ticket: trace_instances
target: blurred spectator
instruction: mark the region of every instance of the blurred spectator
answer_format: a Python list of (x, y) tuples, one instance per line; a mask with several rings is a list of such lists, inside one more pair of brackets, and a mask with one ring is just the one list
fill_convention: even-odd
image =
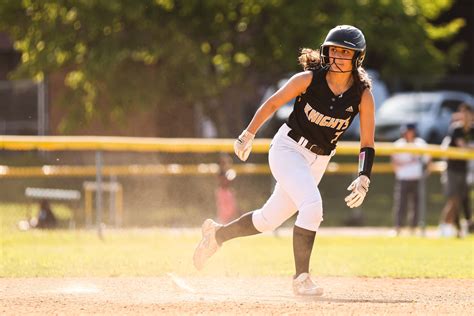
[[(465, 221), (461, 221), (459, 211), (457, 214), (455, 221), (459, 227), (464, 222), (463, 228), (465, 233), (470, 232), (474, 232), (474, 224), (472, 220), (471, 202), (470, 193), (474, 184), (474, 160), (469, 160), (471, 161), (467, 161), (467, 180), (468, 188), (462, 198), (461, 202), (461, 206), (464, 215)], [(472, 112), (471, 113), (467, 115), (471, 115), (471, 124), (474, 124), (474, 118), (471, 107), (468, 104), (464, 103), (459, 106), (459, 107), (457, 112), (453, 113), (452, 118), (452, 123), (458, 122), (462, 122), (464, 115), (464, 111)], [(474, 140), (470, 138), (468, 145), (471, 149), (474, 145)]]
[[(430, 159), (428, 156), (424, 156), (408, 153), (398, 153), (392, 155), (391, 160), (395, 172), (396, 184), (394, 190), (394, 205), (395, 229), (396, 235), (400, 234), (402, 228), (405, 224), (410, 203), (412, 211), (409, 217), (409, 224), (413, 234), (418, 225), (420, 212), (420, 192), (419, 187), (426, 168), (425, 168)], [(401, 129), (401, 138), (395, 141), (395, 147), (404, 147), (407, 145), (418, 147), (425, 147), (427, 143), (416, 135), (416, 126), (413, 124), (408, 124)]]
[(225, 153), (221, 153), (219, 161), (218, 187), (215, 192), (217, 212), (217, 218), (219, 223), (226, 224), (237, 217), (237, 209), (236, 204), (235, 193), (231, 186), (232, 181), (236, 178), (236, 172), (232, 168), (232, 159), (229, 155)]
[(38, 216), (36, 225), (33, 227), (40, 228), (47, 228), (45, 229), (55, 228), (57, 224), (57, 222), (56, 218), (51, 209), (49, 202), (46, 200), (42, 200), (40, 203), (40, 210)]
[[(452, 223), (456, 226), (457, 232), (457, 236), (461, 237), (466, 234), (468, 229), (472, 230), (473, 226), (472, 221), (472, 214), (470, 206), (470, 199), (469, 194), (470, 190), (468, 182), (468, 160), (447, 159), (447, 163), (445, 187), (445, 192), (447, 199), (446, 203), (442, 211), (440, 221), (440, 236), (450, 236), (454, 234), (452, 231)], [(474, 148), (474, 127), (472, 124), (472, 108), (467, 104), (464, 103), (459, 106), (459, 111), (453, 114), (453, 122), (450, 127), (449, 133), (444, 142), (447, 146), (465, 148)], [(465, 219), (464, 225), (461, 225), (460, 216), (460, 211), (462, 207)], [(466, 227), (461, 230), (461, 226)]]
[(57, 220), (54, 214), (51, 209), (49, 202), (44, 199), (40, 201), (40, 207), (39, 212), (37, 217), (33, 217), (28, 220), (23, 220), (18, 223), (19, 229), (25, 231), (31, 229), (31, 228), (48, 229), (56, 228), (57, 224)]

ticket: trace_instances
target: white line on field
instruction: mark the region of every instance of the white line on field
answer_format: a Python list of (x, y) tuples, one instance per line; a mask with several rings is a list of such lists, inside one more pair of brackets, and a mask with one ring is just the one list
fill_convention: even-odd
[(195, 289), (192, 288), (184, 279), (177, 276), (173, 273), (167, 273), (167, 274), (171, 279), (173, 283), (177, 288), (186, 292), (192, 293), (196, 293)]

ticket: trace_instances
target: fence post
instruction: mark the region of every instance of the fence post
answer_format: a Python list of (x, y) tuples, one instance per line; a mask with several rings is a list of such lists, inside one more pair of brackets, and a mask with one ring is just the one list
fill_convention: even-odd
[(88, 186), (84, 185), (84, 192), (85, 190), (84, 197), (84, 209), (85, 219), (84, 217), (85, 223), (85, 228), (90, 229), (92, 225), (92, 207), (93, 193)]
[(102, 234), (102, 216), (103, 218), (102, 209), (102, 153), (99, 149), (96, 152), (96, 181), (97, 185), (96, 202), (96, 221), (98, 237), (102, 239), (103, 235)]
[(423, 165), (423, 169), (421, 177), (419, 183), (419, 203), (418, 201), (419, 213), (420, 217), (419, 218), (419, 225), (421, 229), (421, 236), (425, 237), (426, 235), (426, 182), (427, 172), (425, 166), (426, 165)]

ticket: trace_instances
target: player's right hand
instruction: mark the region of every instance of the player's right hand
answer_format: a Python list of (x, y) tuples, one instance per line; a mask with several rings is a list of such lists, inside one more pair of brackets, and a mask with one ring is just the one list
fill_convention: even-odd
[(234, 143), (234, 149), (235, 153), (239, 158), (240, 160), (245, 161), (247, 160), (252, 148), (252, 144), (253, 140), (255, 137), (255, 135), (246, 130), (244, 130)]

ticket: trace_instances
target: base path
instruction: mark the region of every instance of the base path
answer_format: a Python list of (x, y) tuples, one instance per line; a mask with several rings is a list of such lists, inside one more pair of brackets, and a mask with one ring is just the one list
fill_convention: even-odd
[(60, 314), (75, 315), (79, 314), (136, 315), (150, 314), (169, 315), (319, 315), (390, 315), (394, 314), (405, 315), (466, 315), (474, 311), (474, 279), (408, 279), (329, 277), (321, 277), (317, 280), (325, 289), (324, 296), (317, 298), (307, 298), (295, 297), (291, 291), (291, 279), (283, 277), (198, 277), (184, 277), (170, 274), (162, 277), (72, 278), (16, 278), (0, 279), (0, 315), (37, 314), (47, 315)]

